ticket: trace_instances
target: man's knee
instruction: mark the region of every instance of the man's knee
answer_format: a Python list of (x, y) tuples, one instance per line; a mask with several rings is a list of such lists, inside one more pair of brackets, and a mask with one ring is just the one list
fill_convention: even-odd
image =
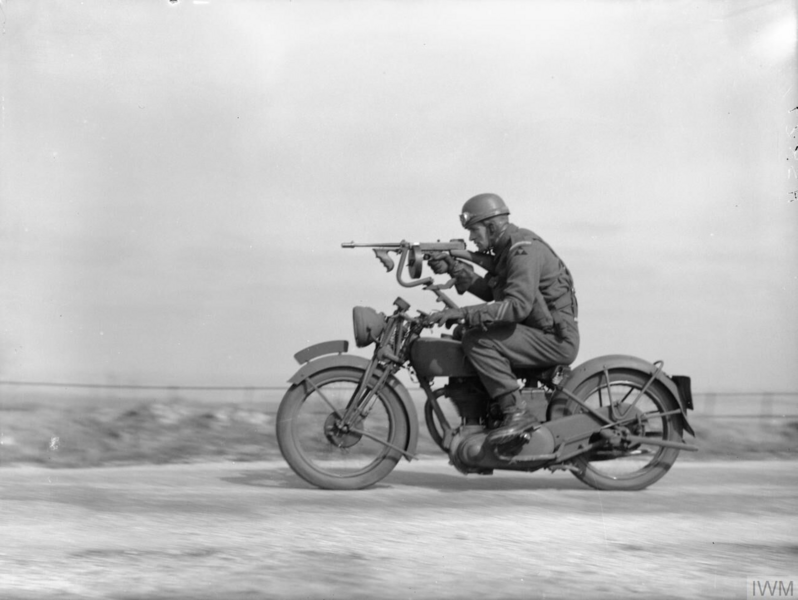
[(574, 329), (570, 331), (563, 341), (561, 352), (563, 356), (562, 359), (562, 364), (571, 364), (576, 358), (578, 354), (580, 343), (580, 339), (578, 330)]
[(464, 353), (468, 356), (471, 352), (471, 351), (476, 343), (476, 334), (474, 329), (468, 329), (463, 332), (461, 341)]
[(462, 342), (463, 351), (468, 357), (485, 350), (495, 350), (496, 348), (488, 332), (479, 328), (472, 328), (465, 331), (463, 335)]
[(464, 351), (468, 356), (475, 351), (487, 350), (501, 353), (500, 345), (511, 338), (516, 330), (515, 324), (504, 324), (494, 325), (484, 329), (477, 327), (466, 330), (463, 334), (462, 342)]

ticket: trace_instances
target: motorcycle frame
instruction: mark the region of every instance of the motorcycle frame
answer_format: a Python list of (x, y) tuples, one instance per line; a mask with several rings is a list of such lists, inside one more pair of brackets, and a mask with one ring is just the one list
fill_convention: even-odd
[[(577, 370), (586, 365), (591, 365), (597, 360), (603, 360), (602, 368), (609, 391), (609, 374), (607, 362), (614, 366), (627, 366), (633, 361), (638, 368), (642, 367), (643, 372), (651, 373), (649, 380), (639, 392), (631, 406), (635, 405), (646, 392), (655, 380), (660, 380), (679, 403), (682, 425), (692, 436), (694, 433), (686, 418), (687, 401), (672, 381), (662, 375), (663, 361), (653, 363), (653, 373), (651, 369), (652, 365), (633, 356), (621, 355), (613, 355), (606, 357), (600, 357), (584, 363)], [(454, 278), (443, 284), (435, 285), (432, 277), (420, 279), (420, 267), (421, 261), (417, 258), (412, 262), (417, 268), (410, 274), (418, 281), (407, 281), (402, 278), (405, 264), (411, 251), (406, 248), (401, 251), (395, 280), (402, 286), (408, 288), (419, 286), (436, 294), (437, 298), (449, 308), (460, 308), (443, 290), (451, 288), (454, 284)], [(606, 427), (618, 426), (618, 422), (612, 420), (612, 410), (608, 418), (588, 406), (575, 395), (568, 388), (552, 384), (553, 389), (564, 394), (598, 419), (604, 422)], [(442, 424), (447, 422), (429, 382), (425, 384), (419, 381)], [(452, 254), (460, 258), (474, 262), (485, 268), (490, 268), (489, 258), (479, 256), (467, 251), (453, 251)], [(687, 450), (698, 450), (694, 447), (682, 443), (679, 448)], [(570, 385), (572, 389), (582, 382), (582, 378)]]
[[(413, 331), (412, 327), (404, 331), (402, 339), (398, 338), (403, 320), (413, 321), (405, 312), (410, 306), (399, 297), (395, 302), (397, 309), (388, 319), (388, 325), (381, 335), (370, 360), (348, 354), (348, 341), (329, 341), (308, 347), (295, 354), (295, 358), (302, 366), (289, 381), (294, 385), (305, 384), (314, 390), (352, 431), (370, 438), (401, 453), (408, 460), (414, 459), (419, 427), (415, 407), (405, 387), (395, 378), (395, 374), (407, 362), (409, 349), (422, 330)], [(619, 438), (628, 443), (643, 442), (648, 444), (694, 451), (698, 448), (687, 444), (662, 440), (656, 441), (631, 435), (624, 426), (625, 420), (612, 420), (612, 398), (608, 418), (582, 401), (573, 392), (582, 382), (597, 372), (598, 360), (609, 390), (609, 371), (613, 368), (634, 368), (650, 373), (649, 380), (626, 411), (630, 410), (646, 392), (655, 381), (661, 382), (676, 400), (680, 408), (659, 415), (680, 414), (683, 428), (694, 435), (686, 419), (686, 402), (676, 385), (662, 372), (663, 362), (658, 360), (653, 365), (635, 357), (623, 355), (613, 355), (590, 360), (578, 366), (565, 381), (563, 385), (546, 382), (557, 394), (563, 394), (603, 424), (597, 430), (604, 439), (564, 455), (565, 447), (580, 437), (564, 439), (553, 454), (539, 457), (547, 463), (535, 468), (554, 465), (604, 445), (607, 441)], [(404, 448), (393, 445), (353, 426), (358, 416), (367, 416), (377, 393), (388, 384), (401, 400), (410, 423), (408, 442)], [(364, 370), (363, 375), (343, 415), (336, 410), (312, 380), (311, 375), (338, 366), (348, 366)], [(415, 281), (406, 281), (402, 276), (410, 252), (409, 248), (402, 248), (395, 280), (404, 288), (421, 286), (430, 291), (449, 308), (459, 308), (443, 291), (452, 287), (455, 280), (436, 285), (431, 277), (419, 279), (421, 260), (416, 256), (411, 274)], [(444, 432), (443, 447), (448, 450), (456, 429), (449, 424), (429, 379), (419, 377), (419, 382)], [(484, 261), (474, 259), (471, 252), (458, 253), (457, 256), (485, 267)]]

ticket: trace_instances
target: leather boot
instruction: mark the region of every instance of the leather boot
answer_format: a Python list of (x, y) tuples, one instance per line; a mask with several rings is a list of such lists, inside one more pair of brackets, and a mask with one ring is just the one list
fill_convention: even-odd
[(504, 417), (502, 422), (499, 427), (490, 432), (487, 436), (487, 441), (492, 444), (501, 444), (509, 441), (527, 431), (536, 429), (540, 427), (540, 423), (537, 418), (527, 411), (525, 403), (518, 391), (501, 397), (497, 399), (502, 410)]

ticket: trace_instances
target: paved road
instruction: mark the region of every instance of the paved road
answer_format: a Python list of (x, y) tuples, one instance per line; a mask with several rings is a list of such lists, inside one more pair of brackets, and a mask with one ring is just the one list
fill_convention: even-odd
[(213, 464), (62, 470), (23, 467), (0, 469), (0, 598), (131, 598), (221, 598), (225, 599), (286, 598), (746, 598), (747, 577), (794, 576), (798, 570), (797, 463), (793, 461), (726, 463), (679, 462), (663, 480), (644, 492), (612, 493), (589, 490), (567, 473), (499, 474), (489, 477), (459, 475), (441, 459), (404, 463), (378, 487), (360, 492), (329, 492), (308, 488), (281, 463)]

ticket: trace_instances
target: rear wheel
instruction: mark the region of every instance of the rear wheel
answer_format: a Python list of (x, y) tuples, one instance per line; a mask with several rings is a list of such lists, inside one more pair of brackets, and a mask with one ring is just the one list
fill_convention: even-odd
[(310, 382), (304, 382), (290, 388), (281, 402), (277, 416), (277, 437), (280, 449), (289, 466), (303, 479), (321, 488), (347, 490), (365, 488), (381, 480), (391, 472), (402, 455), (396, 448), (404, 449), (408, 441), (409, 423), (403, 404), (394, 390), (387, 385), (375, 396), (367, 414), (361, 415), (347, 427), (341, 419), (364, 374), (362, 369), (341, 367), (328, 370), (310, 376)]
[[(611, 414), (613, 420), (622, 422), (631, 435), (651, 440), (682, 441), (682, 428), (679, 414), (671, 412), (679, 409), (678, 401), (656, 380), (641, 394), (651, 378), (650, 374), (632, 370), (609, 370), (609, 383), (604, 372), (597, 373), (584, 382), (573, 393), (594, 410), (612, 405)], [(608, 442), (605, 446), (578, 457), (572, 462), (577, 468), (575, 476), (591, 487), (603, 490), (639, 490), (648, 487), (666, 474), (678, 456), (679, 450), (644, 442), (621, 444)], [(572, 414), (584, 412), (584, 408), (570, 400), (565, 407), (565, 412)]]

